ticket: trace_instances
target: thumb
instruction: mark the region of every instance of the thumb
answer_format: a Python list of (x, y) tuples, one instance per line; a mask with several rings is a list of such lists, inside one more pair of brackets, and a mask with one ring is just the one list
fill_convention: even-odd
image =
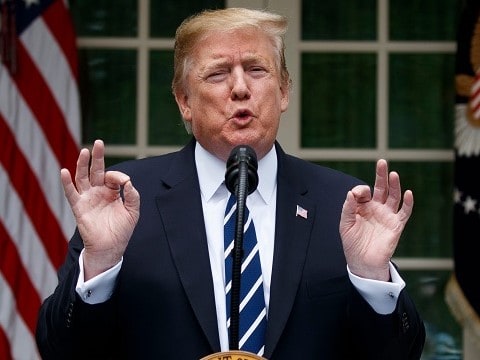
[(134, 217), (135, 221), (137, 221), (139, 217), (140, 197), (138, 192), (135, 188), (129, 179), (124, 185), (123, 191), (124, 195), (124, 205), (128, 212)]
[(354, 195), (352, 191), (348, 191), (346, 198), (343, 205), (340, 222), (341, 226), (349, 228), (351, 224), (355, 223), (356, 217), (356, 211), (357, 203)]

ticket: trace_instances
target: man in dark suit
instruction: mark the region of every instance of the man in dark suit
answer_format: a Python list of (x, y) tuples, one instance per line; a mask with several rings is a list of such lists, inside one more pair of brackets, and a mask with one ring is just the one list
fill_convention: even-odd
[(258, 157), (259, 186), (247, 199), (257, 233), (267, 311), (267, 325), (263, 346), (258, 354), (268, 359), (420, 359), (425, 337), (424, 325), (406, 291), (404, 282), (390, 261), (413, 206), (413, 193), (408, 190), (402, 195), (398, 173), (388, 171), (386, 160), (377, 161), (374, 192), (357, 178), (286, 155), (276, 140), (281, 115), (288, 107), (290, 81), (283, 52), (283, 37), (287, 24), (284, 16), (240, 8), (204, 12), (183, 22), (177, 31), (175, 47), (175, 73), (172, 88), (187, 129), (194, 137), (180, 152), (122, 163), (104, 171), (104, 142), (96, 140), (91, 153), (86, 149), (80, 151), (74, 183), (69, 172), (63, 168), (61, 175), (66, 195), (77, 221), (77, 230), (70, 242), (67, 258), (59, 273), (59, 283), (55, 291), (43, 304), (39, 315), (37, 340), (43, 359), (197, 359), (229, 349), (224, 279), (223, 216), (228, 196), (224, 182), (225, 164), (232, 149), (239, 144), (252, 146)]

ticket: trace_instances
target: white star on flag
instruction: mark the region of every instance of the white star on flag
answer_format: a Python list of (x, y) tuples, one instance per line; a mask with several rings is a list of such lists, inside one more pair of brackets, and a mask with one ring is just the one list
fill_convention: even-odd
[(296, 216), (299, 216), (305, 219), (307, 219), (308, 215), (308, 211), (302, 207), (298, 205), (297, 204), (296, 211)]
[(463, 204), (464, 206), (465, 215), (466, 214), (475, 211), (477, 201), (471, 197), (469, 196), (467, 196), (467, 197)]

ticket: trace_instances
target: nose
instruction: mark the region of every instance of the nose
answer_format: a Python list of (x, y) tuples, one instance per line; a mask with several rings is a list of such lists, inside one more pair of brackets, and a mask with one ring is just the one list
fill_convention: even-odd
[(232, 100), (245, 99), (249, 99), (251, 94), (246, 76), (247, 76), (243, 68), (236, 68), (232, 73), (232, 85), (231, 96)]

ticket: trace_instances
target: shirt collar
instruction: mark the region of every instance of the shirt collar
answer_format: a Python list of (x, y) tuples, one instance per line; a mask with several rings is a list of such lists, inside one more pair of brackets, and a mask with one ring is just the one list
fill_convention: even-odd
[[(197, 142), (195, 149), (195, 158), (201, 193), (204, 200), (208, 202), (216, 193), (220, 192), (222, 196), (228, 191), (224, 185), (226, 163), (210, 153)], [(271, 150), (258, 162), (258, 169), (259, 183), (256, 191), (261, 197), (266, 204), (270, 203), (276, 187), (277, 163), (277, 156), (274, 145)]]

